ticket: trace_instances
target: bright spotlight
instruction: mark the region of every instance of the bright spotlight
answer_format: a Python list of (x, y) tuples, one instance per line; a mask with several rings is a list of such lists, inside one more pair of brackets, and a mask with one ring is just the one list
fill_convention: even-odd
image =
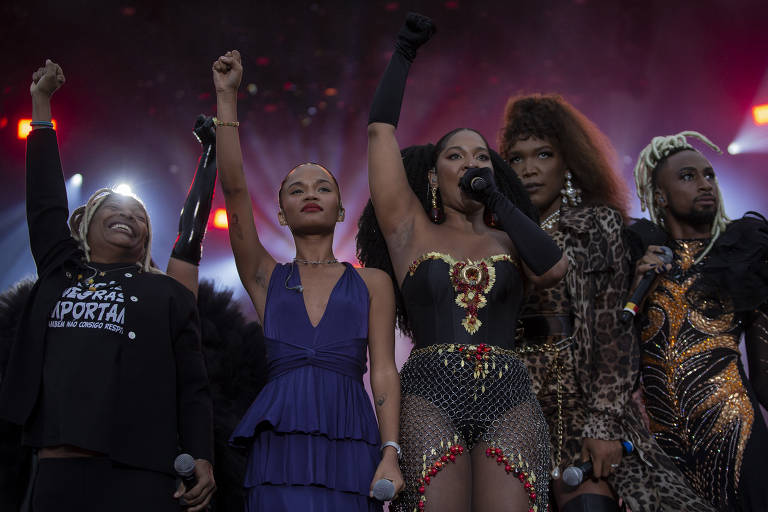
[(753, 107), (752, 111), (755, 124), (760, 125), (768, 125), (768, 104), (764, 104), (762, 105), (758, 105)]
[(113, 191), (119, 194), (126, 195), (132, 195), (133, 193), (132, 189), (129, 184), (124, 183), (122, 183), (113, 188)]
[[(28, 135), (32, 130), (31, 123), (33, 119), (20, 119), (18, 123), (17, 130), (17, 137), (22, 140), (26, 139)], [(53, 128), (56, 129), (57, 125), (56, 120), (52, 119)]]
[(75, 173), (70, 179), (70, 184), (75, 187), (79, 187), (81, 186), (83, 181), (83, 175), (79, 173)]
[(734, 155), (740, 152), (740, 147), (736, 142), (732, 142), (728, 147), (727, 150), (729, 154)]
[(215, 210), (213, 219), (213, 223), (216, 228), (225, 230), (228, 229), (228, 220), (227, 216), (226, 209), (223, 208), (219, 208)]

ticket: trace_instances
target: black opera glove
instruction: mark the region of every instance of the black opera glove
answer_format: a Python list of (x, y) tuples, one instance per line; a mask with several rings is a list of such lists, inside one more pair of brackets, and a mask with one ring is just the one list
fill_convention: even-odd
[[(562, 257), (562, 251), (550, 236), (520, 210), (497, 188), (494, 178), (493, 170), (488, 167), (468, 169), (462, 177), (459, 183), (460, 188), (474, 199), (482, 203), (485, 207), (496, 215), (496, 220), (512, 241), (518, 253), (523, 261), (534, 274), (541, 276), (554, 266)], [(484, 187), (477, 185), (480, 179), (485, 181)], [(472, 185), (474, 179), (476, 184), (473, 190)]]
[(427, 42), (436, 31), (436, 27), (430, 18), (414, 13), (408, 13), (404, 24), (397, 36), (395, 44), (395, 50), (375, 92), (371, 107), (369, 118), (369, 124), (376, 122), (386, 123), (397, 127), (407, 78), (410, 66), (414, 59), (420, 46)]
[(193, 132), (198, 141), (204, 146), (212, 145), (215, 146), (216, 140), (214, 117), (208, 117), (202, 114), (199, 114), (196, 120)]
[(431, 18), (413, 12), (409, 12), (406, 17), (406, 21), (401, 28), (397, 36), (395, 44), (395, 51), (406, 57), (408, 61), (413, 62), (419, 48), (429, 40), (436, 32), (436, 27)]
[(486, 201), (489, 200), (492, 193), (498, 190), (494, 177), (493, 170), (489, 167), (484, 167), (476, 168), (468, 168), (465, 173), (459, 181), (459, 187), (473, 199), (487, 206)]
[(212, 117), (200, 115), (197, 119), (193, 133), (203, 146), (203, 149), (194, 178), (180, 215), (178, 235), (171, 254), (174, 258), (185, 261), (194, 265), (199, 265), (202, 253), (202, 244), (210, 212), (217, 174), (215, 151), (215, 129)]

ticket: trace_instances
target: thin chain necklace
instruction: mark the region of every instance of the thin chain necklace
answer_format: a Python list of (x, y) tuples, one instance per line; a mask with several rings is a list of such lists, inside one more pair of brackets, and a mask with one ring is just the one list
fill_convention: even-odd
[(329, 264), (334, 264), (339, 262), (336, 258), (324, 260), (307, 260), (299, 258), (294, 258), (293, 262), (304, 264), (318, 265)]
[[(85, 284), (89, 286), (89, 291), (95, 291), (95, 287), (93, 285), (97, 274), (102, 277), (106, 275), (106, 273), (111, 272), (132, 268), (139, 267), (138, 271), (141, 272), (141, 269), (137, 263), (116, 268), (112, 269), (100, 270), (84, 262), (84, 266), (90, 269), (94, 273), (84, 280)], [(84, 277), (80, 273), (77, 277), (79, 282)]]
[(545, 230), (549, 230), (554, 228), (560, 220), (560, 209), (551, 214), (540, 223), (540, 227)]

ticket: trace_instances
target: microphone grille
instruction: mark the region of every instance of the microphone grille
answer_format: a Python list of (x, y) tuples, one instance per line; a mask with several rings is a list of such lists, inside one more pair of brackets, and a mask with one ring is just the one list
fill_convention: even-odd
[(659, 257), (665, 264), (670, 263), (672, 262), (673, 258), (673, 253), (672, 249), (666, 246), (660, 246), (660, 251), (661, 249), (662, 254), (659, 255)]
[(581, 484), (583, 477), (583, 473), (581, 469), (575, 466), (567, 467), (563, 472), (562, 477), (564, 483), (571, 487), (575, 487)]
[(380, 479), (374, 484), (373, 491), (373, 497), (379, 501), (387, 501), (391, 500), (394, 496), (394, 492), (395, 490), (393, 482), (387, 479)]
[(194, 474), (195, 463), (194, 459), (191, 455), (186, 453), (182, 453), (175, 458), (174, 464), (174, 468), (177, 473), (182, 476), (188, 476)]

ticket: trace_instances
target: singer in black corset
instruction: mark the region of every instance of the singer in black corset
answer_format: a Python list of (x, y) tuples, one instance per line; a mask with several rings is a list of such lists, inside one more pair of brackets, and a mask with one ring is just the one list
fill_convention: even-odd
[[(707, 158), (690, 144), (694, 137), (718, 152), (718, 148), (698, 132), (683, 132), (675, 135), (655, 137), (641, 153), (635, 171), (638, 196), (650, 219), (636, 222), (630, 229), (636, 235), (638, 254), (646, 253), (637, 263), (637, 279), (650, 270), (660, 270), (655, 286), (647, 296), (638, 319), (641, 330), (642, 388), (652, 432), (660, 445), (680, 469), (693, 489), (720, 511), (768, 511), (768, 490), (764, 469), (768, 446), (768, 431), (758, 404), (768, 407), (768, 221), (753, 212), (734, 222), (727, 218), (715, 171)], [(656, 253), (662, 244), (673, 250), (672, 264), (664, 266)], [(749, 372), (747, 379), (739, 344), (743, 334)]]
[(546, 425), (523, 363), (514, 355), (516, 318), (525, 285), (548, 286), (561, 279), (568, 266), (560, 250), (529, 216), (534, 212), (519, 181), (476, 131), (464, 128), (451, 131), (433, 145), (410, 147), (400, 152), (395, 135), (408, 70), (418, 48), (435, 33), (431, 19), (410, 13), (396, 40), (395, 51), (376, 92), (371, 109), (368, 131), (370, 201), (359, 222), (358, 257), (366, 266), (382, 268), (392, 276), (397, 293), (399, 328), (412, 337), (415, 346), (401, 371), (402, 402), (400, 423), (401, 465), (407, 488), (392, 505), (393, 510), (465, 511), (470, 509), (488, 511), (546, 509), (548, 498), (548, 449)]
[(186, 495), (194, 511), (206, 507), (213, 489), (211, 399), (200, 344), (199, 324), (193, 294), (151, 264), (152, 231), (146, 208), (137, 197), (102, 188), (68, 218), (66, 194), (55, 131), (51, 127), (50, 97), (65, 82), (61, 68), (50, 60), (34, 74), (30, 90), (33, 100), (33, 130), (27, 141), (27, 213), (31, 249), (39, 275), (22, 316), (18, 334), (0, 390), (0, 416), (24, 426), (24, 443), (38, 450), (39, 464), (32, 497), (33, 510), (122, 511), (170, 511), (179, 509), (172, 465), (179, 449), (196, 458), (200, 488)]
[[(638, 379), (639, 349), (633, 329), (619, 320), (632, 275), (629, 249), (623, 238), (623, 220), (626, 216), (627, 189), (611, 165), (612, 150), (606, 137), (587, 118), (558, 95), (533, 95), (511, 98), (507, 104), (500, 139), (500, 152), (521, 179), (541, 217), (541, 225), (555, 240), (569, 258), (570, 268), (567, 277), (552, 287), (530, 293), (522, 309), (519, 353), (530, 371), (534, 389), (548, 420), (552, 447), (553, 496), (560, 511), (617, 511), (619, 498), (635, 510), (656, 510), (665, 507), (676, 510), (699, 510), (695, 495), (682, 483), (679, 474), (651, 438), (632, 395)], [(560, 476), (565, 468), (584, 460), (593, 462), (593, 477), (574, 489), (566, 486)], [(638, 453), (622, 458), (621, 440), (631, 441)]]

